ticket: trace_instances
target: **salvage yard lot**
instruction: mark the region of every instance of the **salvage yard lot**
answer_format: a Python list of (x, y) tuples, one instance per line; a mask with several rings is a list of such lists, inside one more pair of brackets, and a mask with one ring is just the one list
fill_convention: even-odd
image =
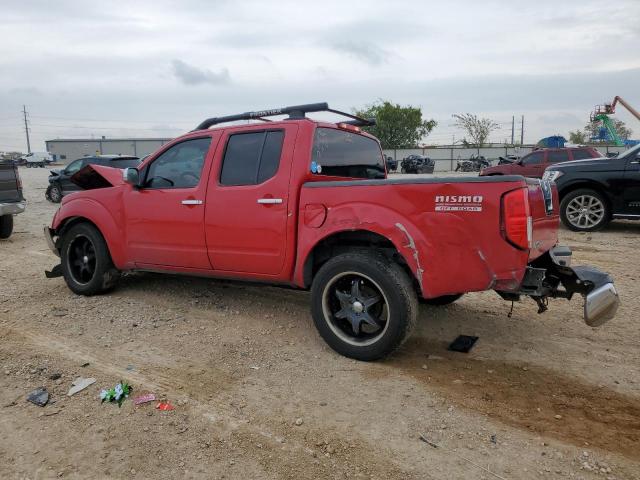
[[(89, 298), (74, 296), (61, 279), (47, 280), (42, 273), (57, 263), (40, 232), (58, 207), (43, 199), (48, 169), (21, 170), (28, 204), (26, 212), (16, 218), (15, 234), (0, 247), (0, 478), (346, 478), (405, 479), (497, 478), (513, 479), (540, 478), (640, 478), (640, 326), (638, 319), (640, 288), (639, 223), (616, 222), (605, 232), (582, 234), (561, 229), (561, 242), (574, 248), (574, 264), (588, 263), (613, 274), (623, 302), (616, 319), (598, 330), (582, 323), (580, 302), (552, 301), (549, 312), (539, 317), (533, 300), (515, 304), (512, 318), (507, 317), (511, 305), (491, 292), (467, 295), (449, 307), (421, 307), (417, 331), (399, 352), (383, 362), (361, 363), (334, 354), (317, 335), (309, 311), (308, 292), (195, 278), (141, 274), (127, 275), (112, 294)], [(174, 411), (160, 412), (151, 404), (135, 407), (129, 398), (120, 409), (114, 404), (100, 404), (98, 392), (126, 379), (138, 394), (150, 391), (176, 405)], [(447, 352), (446, 345), (461, 333), (481, 337), (470, 354)], [(52, 401), (43, 409), (25, 401), (27, 393), (46, 385)], [(98, 382), (71, 398), (65, 394), (76, 377), (95, 377)], [(419, 440), (421, 433), (438, 448)], [(57, 380), (48, 379), (54, 372), (63, 375)]]

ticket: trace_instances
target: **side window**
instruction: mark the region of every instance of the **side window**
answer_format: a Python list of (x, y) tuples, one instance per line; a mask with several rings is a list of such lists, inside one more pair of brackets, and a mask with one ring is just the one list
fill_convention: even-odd
[(549, 151), (548, 154), (548, 163), (556, 163), (569, 161), (569, 155), (567, 150), (559, 150), (555, 151)]
[(544, 153), (542, 152), (534, 152), (524, 157), (522, 161), (523, 165), (534, 165), (541, 164), (543, 161), (544, 157)]
[(82, 167), (83, 163), (83, 159), (78, 159), (69, 164), (65, 169), (65, 174), (71, 175), (78, 171)]
[(284, 136), (284, 131), (277, 130), (235, 134), (229, 137), (225, 151), (220, 178), (220, 184), (228, 186), (253, 185), (262, 183), (275, 175), (278, 169), (281, 155)]
[(150, 164), (146, 177), (145, 188), (191, 188), (198, 185), (211, 140), (209, 137), (184, 141), (171, 147), (163, 153)]
[(582, 149), (578, 149), (576, 150), (572, 150), (572, 155), (574, 160), (585, 159), (593, 158), (590, 152), (586, 150)]

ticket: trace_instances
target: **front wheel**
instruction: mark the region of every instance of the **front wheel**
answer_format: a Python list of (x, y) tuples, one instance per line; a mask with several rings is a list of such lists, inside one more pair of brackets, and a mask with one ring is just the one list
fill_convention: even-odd
[(12, 233), (13, 229), (13, 215), (5, 215), (0, 217), (0, 239), (6, 239), (10, 237)]
[(326, 262), (320, 269), (314, 278), (311, 291), (312, 315), (317, 330), (330, 347), (342, 355), (362, 361), (372, 361), (388, 355), (399, 347), (409, 335), (416, 321), (417, 311), (417, 297), (409, 276), (395, 263), (380, 255), (373, 253), (353, 253), (340, 254)]
[(575, 231), (595, 231), (603, 228), (610, 222), (610, 209), (606, 200), (603, 195), (596, 191), (591, 189), (578, 189), (568, 194), (562, 199), (560, 207), (560, 214), (563, 224), (569, 229)]
[(93, 225), (86, 223), (81, 223), (71, 227), (68, 231), (63, 234), (61, 248), (61, 265), (64, 278), (69, 288), (76, 294), (88, 296), (106, 292), (114, 287), (119, 277), (119, 273), (114, 266), (106, 243), (102, 235)]
[(45, 195), (46, 199), (54, 203), (59, 203), (61, 200), (63, 195), (61, 189), (58, 185), (54, 184), (50, 184), (45, 193)]

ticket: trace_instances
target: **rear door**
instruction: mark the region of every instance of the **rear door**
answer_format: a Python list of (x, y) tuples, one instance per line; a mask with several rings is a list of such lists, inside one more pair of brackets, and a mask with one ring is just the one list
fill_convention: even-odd
[(259, 126), (255, 128), (225, 129), (221, 145), (216, 154), (215, 168), (210, 177), (206, 200), (205, 231), (209, 258), (214, 269), (219, 271), (271, 275), (277, 275), (282, 272), (287, 250), (287, 225), (290, 209), (294, 208), (296, 199), (289, 196), (290, 174), (298, 126), (294, 124), (281, 124), (276, 128), (270, 129)]

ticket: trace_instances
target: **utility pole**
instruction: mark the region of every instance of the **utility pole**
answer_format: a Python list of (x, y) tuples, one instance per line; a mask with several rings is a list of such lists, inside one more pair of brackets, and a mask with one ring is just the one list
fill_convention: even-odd
[(515, 126), (515, 116), (512, 116), (512, 124), (511, 139), (511, 143), (513, 146), (514, 142)]
[(23, 110), (25, 129), (27, 143), (28, 153), (31, 153), (30, 141), (29, 136), (29, 131), (27, 119), (27, 114), (26, 107), (27, 106), (23, 105)]
[(522, 115), (521, 120), (521, 146), (524, 145), (524, 115)]

